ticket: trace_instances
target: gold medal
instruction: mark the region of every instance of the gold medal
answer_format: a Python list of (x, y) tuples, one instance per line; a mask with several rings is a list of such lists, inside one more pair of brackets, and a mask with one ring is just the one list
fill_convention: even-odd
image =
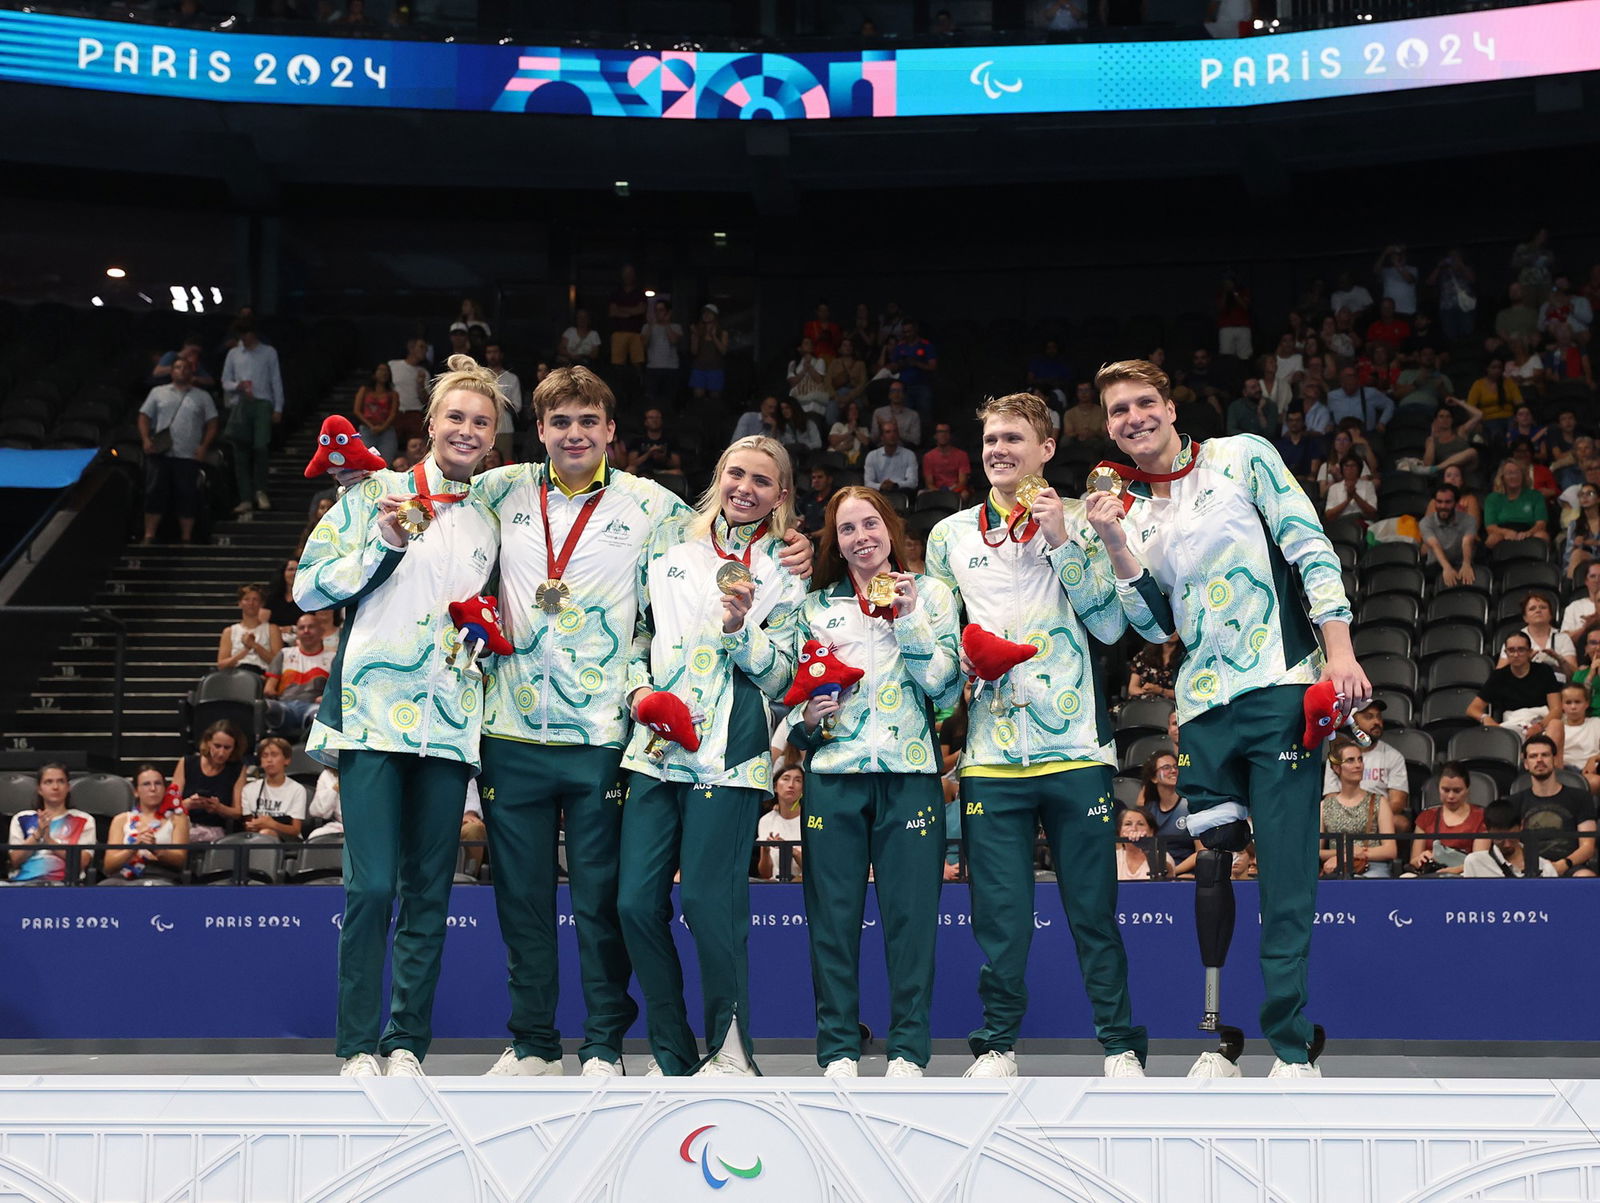
[(563, 580), (552, 578), (546, 580), (536, 588), (535, 603), (544, 612), (552, 615), (560, 613), (569, 603), (571, 595), (570, 587)]
[(1090, 492), (1108, 492), (1115, 496), (1119, 496), (1123, 493), (1125, 485), (1123, 479), (1115, 469), (1105, 465), (1100, 465), (1091, 470), (1087, 477), (1087, 487)]
[(719, 590), (726, 595), (732, 595), (738, 585), (751, 583), (754, 579), (750, 569), (740, 562), (731, 560), (722, 564), (716, 574), (716, 583)]
[(893, 577), (887, 573), (880, 573), (870, 579), (867, 589), (867, 602), (874, 607), (881, 607), (893, 605), (894, 600), (895, 581)]
[(396, 511), (397, 522), (411, 536), (421, 535), (431, 525), (432, 517), (419, 499), (414, 497), (402, 503)]
[(1024, 509), (1031, 509), (1039, 494), (1049, 487), (1048, 482), (1041, 476), (1034, 474), (1028, 474), (1020, 481), (1015, 492), (1016, 503)]

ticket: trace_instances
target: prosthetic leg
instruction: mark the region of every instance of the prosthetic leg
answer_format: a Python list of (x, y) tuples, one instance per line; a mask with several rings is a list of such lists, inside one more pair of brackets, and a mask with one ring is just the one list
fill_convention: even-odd
[[(1242, 1075), (1237, 1063), (1243, 1049), (1244, 1036), (1241, 1029), (1221, 1023), (1221, 969), (1225, 963), (1235, 925), (1236, 912), (1232, 878), (1233, 853), (1247, 846), (1249, 835), (1248, 824), (1233, 821), (1203, 833), (1201, 839), (1208, 846), (1197, 855), (1195, 913), (1198, 942), (1205, 973), (1203, 1017), (1198, 1026), (1203, 1031), (1216, 1034), (1220, 1041), (1217, 1050), (1202, 1053), (1189, 1073), (1190, 1077), (1236, 1078)], [(1223, 844), (1239, 843), (1237, 848), (1217, 846)], [(1235, 829), (1244, 829), (1242, 842)]]

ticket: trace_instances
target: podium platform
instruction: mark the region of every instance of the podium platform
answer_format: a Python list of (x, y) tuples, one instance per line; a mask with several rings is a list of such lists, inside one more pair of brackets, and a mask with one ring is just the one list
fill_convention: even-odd
[(1535, 1079), (1228, 1081), (1027, 1078), (1009, 1082), (862, 1079), (840, 1086), (815, 1078), (717, 1079), (341, 1079), (334, 1077), (106, 1077), (62, 1075), (0, 1077), (0, 1198), (59, 1201), (384, 1203), (673, 1203), (685, 1201), (816, 1203), (1131, 1203), (1155, 1199), (1203, 1203), (1319, 1203), (1323, 1201), (1600, 1200), (1600, 1081)]

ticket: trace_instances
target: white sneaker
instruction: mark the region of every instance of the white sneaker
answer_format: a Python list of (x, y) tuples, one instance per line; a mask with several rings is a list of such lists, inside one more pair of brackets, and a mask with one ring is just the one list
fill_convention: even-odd
[(532, 1056), (518, 1060), (514, 1047), (507, 1048), (496, 1063), (482, 1076), (563, 1076), (564, 1069), (560, 1060), (546, 1060)]
[(838, 1058), (827, 1065), (824, 1070), (825, 1078), (836, 1080), (855, 1079), (859, 1076), (857, 1061), (847, 1058)]
[(1289, 1063), (1277, 1058), (1268, 1075), (1269, 1078), (1277, 1078), (1290, 1079), (1298, 1078), (1305, 1079), (1320, 1079), (1322, 1075), (1319, 1067), (1313, 1063)]
[(249, 500), (244, 500), (235, 506), (232, 512), (237, 516), (241, 516), (252, 512), (254, 508), (253, 503)]
[(667, 1076), (654, 1058), (651, 1058), (647, 1063), (646, 1071), (643, 1076), (647, 1078), (663, 1078)]
[(1242, 1072), (1239, 1066), (1217, 1051), (1212, 1050), (1201, 1053), (1188, 1073), (1188, 1078), (1224, 1078), (1237, 1079), (1242, 1077)]
[(885, 1078), (921, 1078), (925, 1075), (922, 1067), (904, 1058), (893, 1058), (888, 1062), (885, 1073)]
[(623, 1069), (619, 1063), (608, 1061), (603, 1058), (596, 1056), (582, 1060), (580, 1076), (586, 1078), (605, 1078), (623, 1076)]
[(1127, 1050), (1119, 1054), (1107, 1056), (1104, 1062), (1104, 1078), (1143, 1078), (1147, 1075), (1134, 1050)]
[(694, 1076), (721, 1077), (757, 1077), (754, 1067), (746, 1063), (742, 1063), (730, 1055), (720, 1051), (711, 1057), (709, 1061), (698, 1070)]
[(344, 1060), (340, 1073), (340, 1077), (374, 1077), (383, 1075), (382, 1066), (374, 1055), (366, 1053), (358, 1053)]
[(981, 1055), (963, 1075), (964, 1078), (1016, 1078), (1018, 1074), (1015, 1056), (1013, 1051), (1002, 1052), (991, 1050)]
[(419, 1061), (413, 1053), (406, 1049), (394, 1049), (388, 1056), (387, 1076), (400, 1077), (422, 1078), (426, 1076)]
[(267, 495), (264, 491), (258, 491), (255, 495), (255, 504), (257, 508), (263, 511), (267, 511), (271, 509), (270, 501)]

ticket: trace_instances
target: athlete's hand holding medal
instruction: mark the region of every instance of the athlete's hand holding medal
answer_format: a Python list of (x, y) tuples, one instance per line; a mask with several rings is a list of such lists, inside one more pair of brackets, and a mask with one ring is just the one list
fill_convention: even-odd
[(1061, 497), (1042, 477), (1030, 473), (1019, 482), (1015, 494), (1018, 515), (1024, 524), (1029, 517), (1034, 521), (1050, 547), (1059, 547), (1067, 538), (1064, 507)]
[(1120, 522), (1126, 513), (1125, 482), (1115, 468), (1102, 464), (1089, 473), (1084, 501), (1088, 521), (1110, 554), (1114, 556), (1126, 548), (1128, 544)]

